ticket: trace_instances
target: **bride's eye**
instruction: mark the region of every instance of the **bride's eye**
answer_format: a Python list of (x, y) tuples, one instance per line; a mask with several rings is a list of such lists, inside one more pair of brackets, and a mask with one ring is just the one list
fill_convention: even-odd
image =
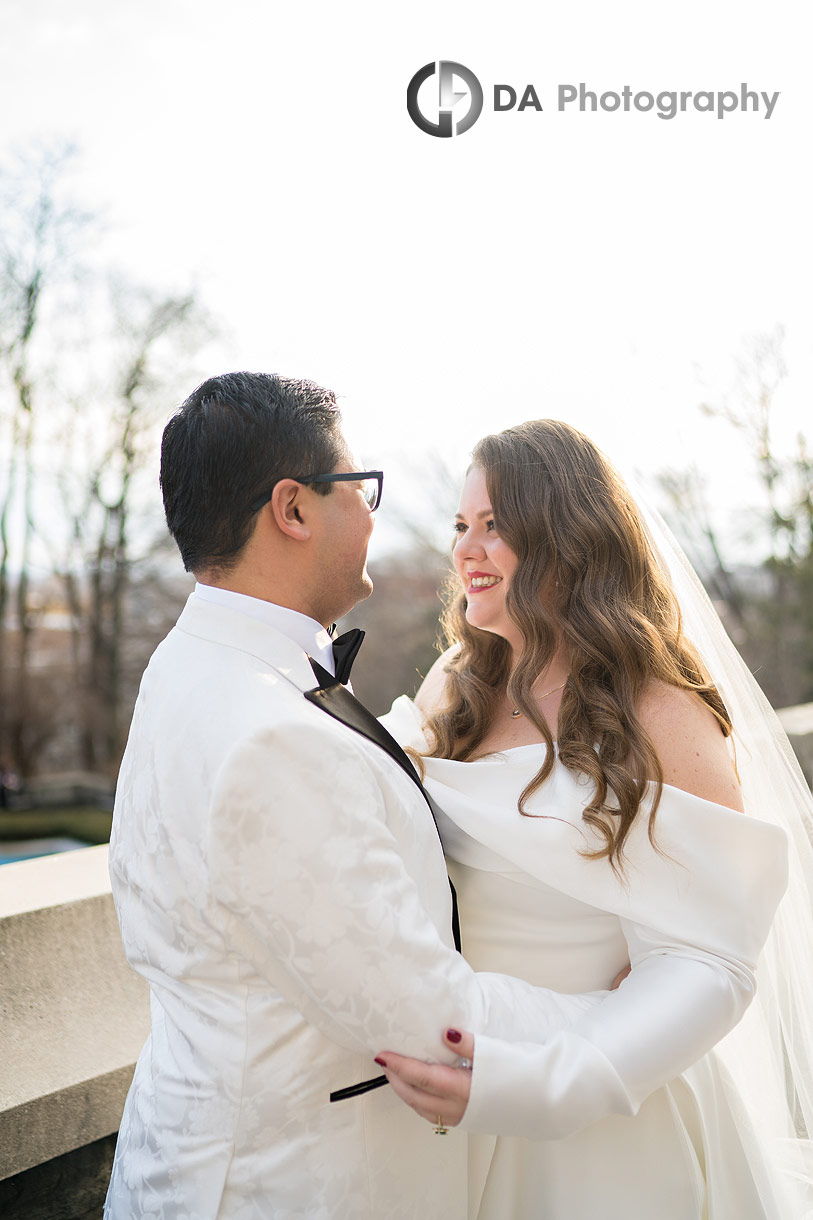
[(453, 532), (457, 534), (461, 534), (465, 532), (468, 527), (463, 521), (456, 521), (453, 526)]
[(486, 527), (488, 532), (496, 532), (496, 525), (493, 518), (486, 521)]

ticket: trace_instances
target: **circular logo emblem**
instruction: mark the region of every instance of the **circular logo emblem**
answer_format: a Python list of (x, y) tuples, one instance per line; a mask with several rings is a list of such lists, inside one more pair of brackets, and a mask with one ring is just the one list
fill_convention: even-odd
[[(475, 74), (463, 65), (453, 61), (429, 62), (415, 74), (409, 83), (407, 91), (407, 110), (412, 121), (425, 133), (437, 137), (449, 137), (462, 134), (469, 130), (479, 118), (483, 105), (483, 90)], [(438, 79), (437, 121), (427, 116), (419, 107), (418, 96), (422, 84), (437, 73)], [(459, 101), (469, 96), (469, 107), (464, 116), (453, 122), (453, 112)], [(455, 77), (466, 86), (464, 91), (455, 92)]]

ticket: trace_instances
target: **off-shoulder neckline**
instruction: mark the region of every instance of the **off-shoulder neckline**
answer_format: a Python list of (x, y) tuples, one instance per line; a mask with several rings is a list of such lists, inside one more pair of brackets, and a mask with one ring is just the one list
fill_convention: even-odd
[[(439, 759), (435, 757), (427, 756), (425, 761), (466, 766), (488, 761), (499, 759), (502, 755), (516, 753), (538, 747), (545, 743), (529, 743), (523, 746), (509, 747), (502, 751), (498, 751), (470, 760)], [(674, 792), (682, 796), (719, 809), (738, 817), (749, 817), (753, 816), (744, 812), (697, 795), (675, 785), (662, 782), (662, 789), (667, 792)], [(656, 780), (646, 780), (649, 786), (654, 787)], [(568, 772), (576, 783), (578, 777)], [(556, 750), (556, 742), (553, 749)]]

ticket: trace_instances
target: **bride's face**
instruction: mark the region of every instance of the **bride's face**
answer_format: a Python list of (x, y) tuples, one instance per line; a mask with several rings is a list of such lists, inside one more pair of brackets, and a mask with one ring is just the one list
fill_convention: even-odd
[(514, 648), (521, 648), (521, 638), (518, 629), (506, 612), (505, 597), (507, 589), (518, 562), (517, 556), (499, 536), (494, 520), (484, 472), (480, 467), (472, 467), (463, 486), (455, 527), (457, 538), (453, 553), (453, 561), (468, 601), (466, 619), (472, 626), (504, 636)]

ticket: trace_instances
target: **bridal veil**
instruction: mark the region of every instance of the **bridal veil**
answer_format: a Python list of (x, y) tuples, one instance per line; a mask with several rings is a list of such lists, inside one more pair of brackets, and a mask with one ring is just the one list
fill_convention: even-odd
[(770, 1167), (770, 1180), (763, 1185), (766, 1192), (778, 1194), (789, 1220), (809, 1220), (813, 1215), (813, 797), (779, 720), (729, 638), (707, 594), (668, 527), (637, 488), (631, 488), (660, 565), (669, 576), (680, 607), (683, 634), (696, 648), (732, 719), (735, 760), (741, 782), (745, 812), (781, 827), (789, 837), (789, 883), (757, 970), (757, 994), (744, 1019), (716, 1048), (747, 1108), (742, 1125), (755, 1131), (760, 1151)]

